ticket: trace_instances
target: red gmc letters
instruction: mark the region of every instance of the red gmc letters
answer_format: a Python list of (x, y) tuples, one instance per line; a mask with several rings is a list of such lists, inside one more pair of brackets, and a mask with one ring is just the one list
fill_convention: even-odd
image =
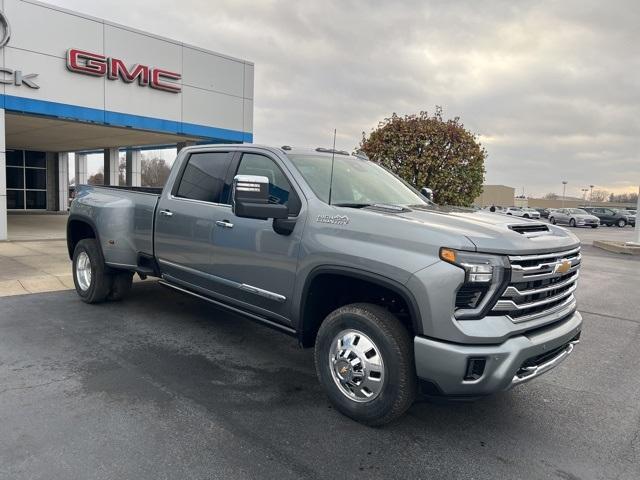
[(155, 89), (176, 93), (181, 92), (181, 86), (174, 82), (181, 79), (181, 74), (157, 68), (136, 64), (129, 69), (122, 60), (76, 49), (68, 49), (67, 54), (67, 68), (71, 71), (101, 77), (105, 76), (112, 80), (121, 80), (127, 83), (131, 83), (137, 80), (138, 84), (142, 86), (149, 86)]

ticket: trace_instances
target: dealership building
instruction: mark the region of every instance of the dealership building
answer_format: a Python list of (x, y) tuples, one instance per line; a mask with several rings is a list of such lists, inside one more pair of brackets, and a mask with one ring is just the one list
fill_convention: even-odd
[(7, 215), (16, 212), (66, 211), (68, 205), (69, 161), (73, 156), (76, 184), (87, 183), (87, 152), (100, 152), (104, 157), (104, 184), (118, 185), (121, 152), (126, 157), (126, 184), (132, 186), (141, 186), (141, 150), (152, 147), (182, 146), (195, 143), (239, 143), (252, 141), (254, 67), (252, 63), (149, 33), (31, 0), (0, 0), (0, 48), (2, 52), (0, 74), (0, 240), (7, 240)]

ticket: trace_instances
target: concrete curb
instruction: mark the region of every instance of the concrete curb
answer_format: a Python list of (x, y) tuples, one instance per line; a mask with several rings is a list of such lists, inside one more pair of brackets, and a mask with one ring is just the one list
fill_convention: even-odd
[(635, 255), (640, 255), (640, 246), (629, 245), (624, 242), (615, 241), (599, 240), (593, 240), (593, 246), (611, 252), (620, 254)]

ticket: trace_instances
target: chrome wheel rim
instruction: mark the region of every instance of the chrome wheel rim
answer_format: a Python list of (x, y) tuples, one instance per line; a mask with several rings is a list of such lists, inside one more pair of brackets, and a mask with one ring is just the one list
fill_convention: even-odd
[(340, 332), (333, 340), (329, 353), (329, 367), (334, 381), (341, 393), (351, 400), (358, 402), (369, 402), (378, 397), (383, 388), (385, 380), (384, 362), (380, 350), (368, 336), (358, 330), (348, 329)]
[(91, 263), (89, 257), (86, 252), (82, 251), (78, 256), (76, 262), (76, 276), (77, 282), (81, 290), (84, 291), (88, 290), (91, 284), (92, 272), (91, 267)]

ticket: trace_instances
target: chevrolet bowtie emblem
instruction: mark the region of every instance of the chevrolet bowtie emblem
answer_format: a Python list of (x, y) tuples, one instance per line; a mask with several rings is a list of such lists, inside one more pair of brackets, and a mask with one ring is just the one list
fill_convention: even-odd
[(556, 264), (555, 271), (555, 273), (562, 273), (562, 274), (566, 273), (570, 270), (571, 266), (571, 262), (568, 261), (563, 259), (560, 263)]

